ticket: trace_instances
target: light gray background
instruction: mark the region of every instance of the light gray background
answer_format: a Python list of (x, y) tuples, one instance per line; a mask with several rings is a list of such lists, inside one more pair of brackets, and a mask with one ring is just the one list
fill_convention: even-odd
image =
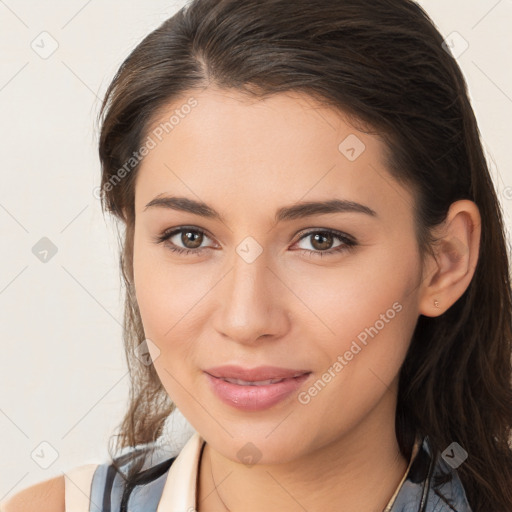
[[(103, 216), (93, 191), (100, 181), (95, 120), (103, 94), (119, 65), (140, 40), (184, 4), (184, 2), (128, 0), (62, 0), (58, 1), (0, 0), (0, 140), (1, 148), (0, 225), (0, 347), (0, 501), (30, 484), (55, 476), (78, 465), (107, 460), (107, 440), (120, 420), (127, 404), (128, 381), (121, 341), (122, 301), (118, 262), (118, 250), (113, 221)], [(512, 100), (511, 32), (512, 0), (426, 0), (420, 1), (446, 38), (456, 30), (470, 45), (458, 59), (467, 80), (494, 179), (504, 209), (507, 226), (511, 226), (512, 206), (511, 136)], [(44, 264), (31, 251), (42, 237), (49, 238), (59, 251)], [(30, 45), (50, 49), (48, 36), (39, 36), (45, 30), (59, 43), (56, 51), (44, 60)], [(175, 451), (182, 446), (192, 431), (180, 414)], [(40, 466), (49, 464), (56, 451), (57, 459), (46, 469)]]

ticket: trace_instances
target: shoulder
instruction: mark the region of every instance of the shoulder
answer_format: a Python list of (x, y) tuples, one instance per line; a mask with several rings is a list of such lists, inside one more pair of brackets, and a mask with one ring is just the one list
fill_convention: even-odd
[(68, 510), (80, 511), (89, 509), (89, 497), (92, 478), (98, 466), (97, 464), (85, 464), (66, 471), (61, 475), (35, 484), (20, 491), (7, 500), (0, 503), (0, 512), (64, 512)]
[(5, 502), (0, 503), (0, 512), (65, 512), (65, 485), (64, 474), (36, 484), (20, 491)]

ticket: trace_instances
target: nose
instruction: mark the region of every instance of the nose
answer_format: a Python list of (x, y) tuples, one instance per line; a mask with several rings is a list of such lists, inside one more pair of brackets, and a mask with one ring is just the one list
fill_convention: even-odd
[(264, 251), (256, 260), (249, 263), (235, 253), (232, 268), (217, 287), (219, 309), (215, 313), (214, 325), (217, 331), (225, 337), (242, 344), (255, 344), (261, 337), (274, 338), (282, 336), (289, 327), (285, 299), (286, 289), (270, 267)]

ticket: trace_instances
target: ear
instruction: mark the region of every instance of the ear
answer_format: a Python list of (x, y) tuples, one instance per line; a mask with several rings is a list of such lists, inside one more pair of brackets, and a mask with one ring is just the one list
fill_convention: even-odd
[[(446, 218), (444, 222), (434, 230), (434, 235), (439, 239), (433, 247), (435, 258), (430, 255), (426, 258), (419, 298), (419, 313), (431, 317), (439, 316), (451, 307), (463, 294), (471, 282), (477, 263), (480, 244), (481, 228), (481, 219), (478, 207), (472, 200), (458, 200), (451, 205)], [(436, 300), (439, 307), (435, 306)]]

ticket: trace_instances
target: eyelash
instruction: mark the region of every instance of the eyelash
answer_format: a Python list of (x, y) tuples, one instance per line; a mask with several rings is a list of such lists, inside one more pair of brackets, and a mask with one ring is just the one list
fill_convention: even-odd
[[(297, 242), (314, 234), (329, 234), (341, 241), (343, 244), (331, 249), (324, 251), (317, 250), (299, 249), (302, 253), (322, 257), (325, 255), (332, 255), (352, 250), (358, 245), (354, 239), (337, 230), (327, 229), (322, 229), (312, 230), (302, 234)], [(210, 238), (206, 232), (198, 228), (186, 227), (180, 227), (169, 231), (165, 231), (154, 239), (154, 243), (163, 244), (174, 253), (187, 255), (190, 254), (200, 255), (206, 247), (195, 249), (181, 248), (171, 243), (165, 243), (176, 234), (188, 231), (205, 235)]]

